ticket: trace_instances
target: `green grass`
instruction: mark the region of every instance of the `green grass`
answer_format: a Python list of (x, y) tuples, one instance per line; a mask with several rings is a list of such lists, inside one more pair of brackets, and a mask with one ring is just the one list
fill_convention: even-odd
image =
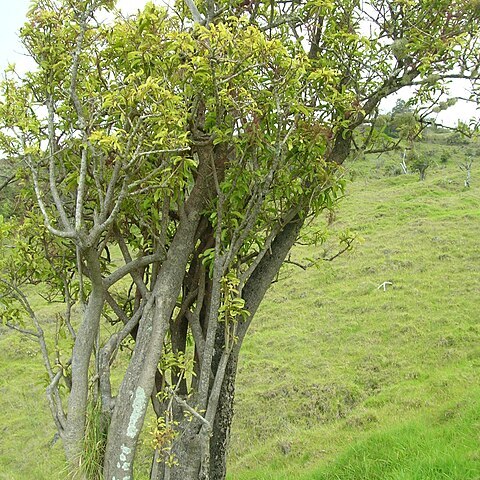
[(45, 393), (46, 381), (40, 355), (34, 342), (24, 337), (13, 335), (2, 330), (0, 337), (1, 360), (0, 365), (0, 429), (1, 433), (0, 448), (0, 480), (45, 480), (66, 478), (62, 447), (59, 441), (52, 446), (55, 429), (48, 410)]
[(478, 464), (480, 457), (478, 446), (480, 422), (480, 405), (477, 388), (477, 398), (471, 397), (471, 403), (468, 408), (463, 404), (453, 404), (452, 408), (426, 418), (419, 418), (397, 427), (381, 429), (372, 433), (364, 435), (363, 439), (346, 448), (336, 459), (306, 473), (285, 472), (277, 474), (267, 469), (257, 469), (253, 472), (240, 474), (238, 478), (251, 480), (260, 478), (271, 479), (322, 480), (354, 480), (358, 479), (379, 480), (421, 480), (438, 479), (461, 480), (475, 480), (479, 478)]
[(399, 426), (375, 432), (346, 450), (332, 463), (301, 478), (316, 480), (351, 480), (363, 478), (373, 480), (424, 480), (429, 479), (474, 480), (479, 478), (480, 453), (478, 448), (480, 428), (480, 403), (478, 399), (479, 388), (475, 389), (476, 396), (471, 395), (468, 402), (453, 403), (450, 408), (425, 418), (416, 419)]
[[(354, 251), (305, 271), (287, 265), (279, 282), (273, 285), (255, 319), (239, 365), (236, 407), (231, 446), (229, 479), (234, 480), (480, 480), (480, 468), (480, 252), (480, 160), (473, 165), (471, 188), (466, 190), (458, 164), (474, 146), (450, 147), (436, 137), (434, 142), (421, 144), (418, 149), (433, 150), (436, 157), (446, 150), (452, 153), (446, 165), (431, 166), (425, 182), (419, 182), (417, 175), (384, 176), (401, 157), (399, 153), (352, 162), (345, 175), (354, 178), (337, 213), (330, 241), (318, 248), (298, 247), (292, 255), (298, 261), (335, 253), (339, 247), (334, 234), (350, 227), (362, 237)], [(46, 405), (41, 360), (34, 343), (4, 329), (0, 330), (0, 480), (60, 480), (65, 478), (61, 444), (49, 445), (55, 431)], [(376, 288), (385, 281), (393, 282), (386, 291)], [(50, 312), (44, 311), (41, 316), (47, 323)]]
[[(375, 158), (353, 166), (360, 172), (352, 183), (336, 217), (335, 229), (350, 227), (364, 238), (354, 252), (307, 272), (290, 268), (285, 281), (272, 287), (253, 325), (240, 366), (230, 474), (230, 479), (423, 479), (480, 479), (480, 427), (474, 413), (480, 405), (471, 394), (472, 389), (478, 392), (480, 359), (478, 301), (480, 290), (480, 189), (475, 181), (471, 189), (463, 188), (463, 173), (456, 167), (461, 158), (452, 147), (452, 157), (446, 166), (432, 167), (425, 182), (419, 182), (416, 175), (388, 177), (374, 173)], [(458, 405), (471, 415), (446, 417), (439, 426), (433, 419)], [(305, 247), (295, 251), (297, 261), (321, 253)], [(385, 292), (377, 287), (385, 281), (394, 283)], [(472, 178), (480, 178), (480, 168), (476, 164)], [(334, 254), (335, 246), (323, 247)], [(428, 146), (441, 151), (447, 147)]]

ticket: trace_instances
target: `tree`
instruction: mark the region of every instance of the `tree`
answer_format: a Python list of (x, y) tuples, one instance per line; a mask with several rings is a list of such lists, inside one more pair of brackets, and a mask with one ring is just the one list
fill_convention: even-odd
[(471, 169), (473, 162), (473, 156), (470, 152), (468, 155), (467, 153), (465, 160), (461, 163), (459, 164), (459, 168), (464, 171), (465, 171), (466, 175), (464, 182), (465, 189), (470, 187), (471, 173)]
[[(50, 380), (47, 397), (74, 478), (131, 479), (139, 437), (150, 402), (157, 420), (154, 432), (150, 479), (223, 479), (233, 404), (237, 360), (245, 335), (268, 288), (305, 225), (326, 208), (332, 208), (343, 186), (339, 170), (353, 147), (365, 150), (376, 139), (373, 126), (354, 138), (354, 131), (376, 116), (380, 100), (406, 86), (414, 86), (420, 101), (431, 102), (452, 77), (472, 78), (477, 52), (479, 9), (475, 1), (425, 0), (337, 0), (297, 2), (178, 2), (172, 10), (149, 4), (137, 16), (126, 19), (114, 13), (112, 0), (38, 0), (33, 3), (20, 36), (38, 67), (20, 79), (11, 70), (2, 85), (0, 146), (7, 156), (20, 158), (30, 175), (35, 209), (24, 218), (22, 229), (3, 222), (4, 239), (14, 232), (23, 248), (2, 259), (2, 317), (6, 323), (38, 338)], [(44, 332), (21, 287), (28, 281), (45, 284), (61, 293), (66, 309), (58, 324), (72, 337), (69, 355), (49, 352)], [(20, 255), (31, 260), (23, 275), (15, 270)], [(28, 331), (20, 325), (22, 312), (27, 312), (35, 328)], [(73, 304), (79, 303), (79, 319), (72, 312)], [(61, 384), (69, 391), (65, 398), (59, 389)], [(95, 449), (87, 442), (95, 434)]]
[(396, 138), (403, 138), (411, 136), (415, 134), (415, 130), (418, 130), (418, 121), (412, 108), (408, 105), (406, 101), (402, 99), (398, 99), (395, 106), (390, 113), (385, 130), (385, 133), (390, 136)]
[(428, 169), (432, 164), (431, 155), (432, 152), (428, 152), (425, 154), (418, 154), (415, 150), (411, 150), (408, 160), (412, 170), (419, 173), (419, 180), (423, 182), (426, 178), (426, 174)]

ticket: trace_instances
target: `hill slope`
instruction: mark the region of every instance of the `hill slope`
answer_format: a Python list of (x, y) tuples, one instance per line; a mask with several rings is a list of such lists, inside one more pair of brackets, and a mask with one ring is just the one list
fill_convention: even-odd
[[(443, 478), (463, 480), (480, 478), (480, 320), (480, 167), (474, 164), (472, 188), (463, 188), (464, 175), (457, 165), (465, 153), (450, 146), (453, 158), (443, 167), (438, 167), (421, 183), (414, 174), (387, 178), (375, 174), (376, 158), (351, 167), (362, 171), (362, 177), (351, 183), (337, 215), (336, 228), (352, 227), (364, 238), (354, 251), (316, 269), (290, 271), (287, 279), (273, 286), (254, 324), (240, 367), (230, 479), (436, 479)], [(297, 258), (314, 256), (316, 252), (296, 250)], [(429, 145), (438, 156), (444, 147)], [(389, 281), (385, 291), (377, 286)]]

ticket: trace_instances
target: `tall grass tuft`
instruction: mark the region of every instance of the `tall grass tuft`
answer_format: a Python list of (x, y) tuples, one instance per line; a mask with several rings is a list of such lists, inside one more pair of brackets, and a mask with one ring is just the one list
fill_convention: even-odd
[(103, 480), (103, 476), (102, 472), (107, 438), (106, 432), (108, 431), (105, 424), (105, 419), (101, 411), (101, 405), (100, 401), (91, 397), (88, 407), (86, 425), (86, 431), (84, 441), (84, 451), (81, 466), (86, 478), (90, 480)]

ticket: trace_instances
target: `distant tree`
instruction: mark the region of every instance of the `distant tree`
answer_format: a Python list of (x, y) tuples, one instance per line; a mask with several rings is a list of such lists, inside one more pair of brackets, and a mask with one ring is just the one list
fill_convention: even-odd
[(428, 169), (432, 163), (432, 157), (427, 154), (419, 154), (413, 150), (408, 158), (411, 170), (419, 173), (419, 177), (420, 181), (424, 181), (426, 178), (426, 174)]
[(404, 114), (408, 114), (413, 112), (412, 106), (408, 104), (408, 102), (403, 99), (397, 99), (395, 106), (391, 109), (390, 116), (393, 118), (400, 115)]
[[(354, 146), (366, 151), (380, 141), (373, 126), (381, 100), (405, 87), (414, 86), (421, 102), (433, 101), (452, 76), (471, 78), (478, 59), (479, 13), (476, 2), (443, 0), (349, 0), (264, 2), (180, 1), (167, 10), (149, 3), (136, 17), (104, 19), (115, 3), (110, 0), (38, 0), (33, 2), (21, 37), (37, 68), (20, 79), (10, 71), (1, 87), (4, 100), (0, 106), (0, 145), (6, 157), (19, 158), (29, 172), (32, 189), (24, 195), (37, 203), (20, 225), (1, 221), (2, 247), (13, 237), (19, 247), (0, 257), (2, 318), (6, 324), (39, 340), (50, 382), (47, 392), (50, 408), (74, 478), (132, 479), (136, 450), (150, 402), (157, 420), (152, 437), (151, 479), (190, 480), (224, 478), (238, 356), (249, 327), (266, 292), (306, 222), (333, 207), (343, 185), (338, 171)], [(60, 293), (66, 307), (57, 327), (71, 337), (55, 352), (49, 352), (45, 334), (21, 287), (28, 281)], [(74, 318), (72, 306), (78, 302), (80, 319)], [(32, 324), (29, 330), (22, 319), (26, 312)], [(357, 139), (352, 133), (370, 123)]]
[(384, 130), (385, 134), (393, 138), (400, 138), (411, 137), (418, 128), (418, 121), (413, 107), (406, 101), (402, 99), (398, 99), (395, 105), (389, 114), (385, 115), (382, 117), (384, 124)]
[(461, 170), (465, 171), (466, 177), (465, 176), (464, 186), (467, 188), (471, 187), (470, 186), (471, 174), (471, 169), (473, 162), (473, 155), (469, 154), (468, 154), (466, 158), (459, 166)]

